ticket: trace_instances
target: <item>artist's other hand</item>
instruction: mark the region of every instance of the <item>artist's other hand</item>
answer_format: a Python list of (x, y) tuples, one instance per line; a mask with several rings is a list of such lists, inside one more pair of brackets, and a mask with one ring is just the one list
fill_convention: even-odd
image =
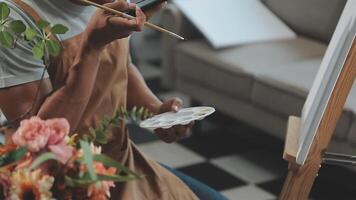
[(166, 6), (167, 2), (163, 2), (165, 3), (162, 3), (144, 12), (147, 18), (148, 19), (149, 19), (160, 10)]
[(123, 12), (130, 10), (136, 10), (136, 18), (131, 20), (126, 18), (115, 15), (101, 9), (97, 10), (92, 17), (84, 33), (88, 41), (90, 46), (97, 48), (102, 48), (107, 44), (117, 39), (126, 38), (131, 34), (136, 31), (141, 31), (146, 20), (146, 17), (142, 10), (134, 4), (128, 3), (124, 1), (119, 1), (117, 2), (105, 4), (105, 6)]
[[(155, 132), (159, 138), (165, 142), (170, 143), (176, 142), (189, 136), (189, 130), (193, 125), (193, 123), (191, 123), (187, 125), (180, 125), (174, 126), (168, 129), (164, 129), (160, 128), (161, 129), (156, 129)], [(173, 112), (177, 112), (182, 106), (182, 100), (178, 98), (174, 98), (172, 99), (164, 102), (161, 106), (159, 110), (159, 113), (163, 113), (173, 111)]]

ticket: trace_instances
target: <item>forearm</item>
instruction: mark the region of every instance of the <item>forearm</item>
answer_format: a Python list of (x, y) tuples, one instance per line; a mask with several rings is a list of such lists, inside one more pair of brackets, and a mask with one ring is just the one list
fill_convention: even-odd
[(154, 113), (158, 113), (161, 105), (162, 105), (162, 103), (152, 92), (148, 87), (139, 71), (137, 69), (133, 64), (129, 64), (128, 69), (128, 92), (127, 96), (128, 100), (128, 108), (131, 108), (135, 106), (142, 107), (144, 107), (148, 109), (152, 112)]
[(74, 61), (70, 66), (65, 84), (60, 88), (53, 92), (45, 101), (39, 109), (38, 116), (44, 119), (59, 117), (65, 117), (70, 123), (72, 130), (75, 130), (81, 118), (91, 96), (99, 66), (99, 50), (89, 46), (85, 37), (83, 36), (81, 40), (80, 47)]

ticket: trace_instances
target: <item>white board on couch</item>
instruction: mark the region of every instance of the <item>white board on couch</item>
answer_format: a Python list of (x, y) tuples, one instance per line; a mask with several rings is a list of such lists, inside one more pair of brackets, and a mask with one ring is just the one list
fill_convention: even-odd
[(317, 129), (321, 122), (321, 120), (325, 111), (329, 100), (333, 91), (338, 78), (342, 70), (356, 34), (356, 0), (348, 0), (330, 43), (322, 62), (320, 68), (305, 104), (302, 113), (301, 136), (299, 140), (299, 149), (297, 155), (297, 164), (304, 164), (308, 155), (311, 146), (317, 132)]
[(231, 46), (264, 41), (284, 39), (295, 38), (296, 34), (275, 15), (259, 0), (174, 0), (174, 2), (185, 15), (202, 33), (215, 48), (221, 48)]

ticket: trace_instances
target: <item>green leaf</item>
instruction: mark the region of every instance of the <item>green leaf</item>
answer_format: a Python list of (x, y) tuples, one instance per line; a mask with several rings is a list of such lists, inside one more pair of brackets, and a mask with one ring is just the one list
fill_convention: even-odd
[(26, 148), (24, 147), (17, 149), (0, 158), (0, 166), (4, 166), (5, 165), (10, 164), (19, 160), (23, 158), (26, 154), (28, 152)]
[(9, 48), (13, 47), (14, 43), (14, 38), (9, 32), (5, 31), (0, 31), (0, 44), (4, 46), (5, 47)]
[(37, 35), (37, 31), (35, 29), (31, 28), (27, 28), (25, 32), (25, 36), (26, 40), (30, 41), (34, 41), (33, 40)]
[(45, 51), (45, 42), (42, 40), (37, 43), (36, 44), (33, 48), (32, 50), (33, 56), (37, 59), (42, 59), (44, 55)]
[(40, 155), (40, 156), (36, 158), (34, 162), (33, 162), (31, 166), (31, 170), (36, 168), (45, 162), (49, 160), (57, 160), (57, 158), (55, 154), (50, 152), (46, 153), (44, 153)]
[(25, 32), (26, 28), (25, 24), (20, 20), (13, 20), (15, 21), (11, 21), (9, 24), (9, 27), (13, 32), (17, 34), (21, 34), (21, 33)]
[(74, 179), (68, 176), (65, 176), (65, 182), (66, 186), (73, 187), (79, 187), (86, 186), (90, 184), (95, 183), (96, 181), (85, 179)]
[(93, 156), (91, 152), (90, 147), (88, 142), (80, 140), (80, 145), (83, 151), (84, 164), (85, 164), (89, 173), (91, 180), (97, 180), (97, 174), (95, 173), (93, 160)]
[(106, 135), (105, 131), (97, 131), (95, 135), (95, 142), (97, 142), (101, 144), (106, 144), (108, 143), (108, 139)]
[(134, 109), (132, 109), (129, 117), (133, 120), (136, 120), (137, 119), (136, 116), (137, 107), (136, 106), (132, 108)]
[(57, 24), (55, 25), (51, 28), (51, 32), (55, 34), (65, 34), (69, 29), (65, 26), (61, 24)]
[(9, 14), (10, 14), (10, 10), (7, 4), (3, 2), (1, 3), (0, 4), (0, 20), (3, 21), (7, 18), (8, 18)]
[(143, 116), (145, 109), (144, 107), (140, 107), (140, 108), (137, 113), (138, 113), (139, 119), (142, 119), (143, 117)]
[(22, 148), (16, 149), (17, 150), (11, 152), (9, 155), (9, 160), (10, 162), (14, 162), (19, 160), (23, 158), (26, 155), (27, 151), (28, 153), (27, 148), (23, 147)]
[(95, 139), (96, 137), (96, 130), (92, 128), (89, 129), (89, 134), (88, 134), (90, 137)]
[(135, 177), (139, 179), (142, 177), (136, 173), (132, 171), (131, 170), (120, 163), (105, 155), (101, 154), (98, 154), (93, 156), (93, 160), (99, 162), (103, 163), (106, 166), (110, 167), (114, 167), (118, 169), (120, 174), (120, 172), (124, 172), (129, 175), (133, 175)]
[(136, 180), (139, 178), (132, 176), (128, 176), (112, 175), (103, 175), (99, 174), (98, 176), (98, 180), (101, 181), (107, 181), (122, 182), (126, 182)]
[(4, 166), (6, 164), (6, 160), (7, 156), (1, 156), (0, 159), (0, 167)]
[(47, 49), (50, 54), (50, 55), (54, 56), (58, 56), (60, 54), (61, 48), (60, 44), (56, 41), (50, 40), (46, 40), (46, 43), (45, 41)]
[(92, 141), (90, 137), (87, 135), (83, 135), (81, 138), (82, 140), (87, 141)]
[(39, 20), (36, 24), (39, 29), (43, 29), (47, 28), (50, 24), (50, 23), (46, 21), (41, 19), (42, 20)]
[(75, 179), (68, 176), (65, 176), (65, 182), (67, 186), (72, 187), (84, 187), (97, 182), (102, 181), (107, 181), (122, 182), (126, 182), (131, 181), (139, 179), (138, 178), (131, 176), (110, 175), (102, 175), (98, 174), (98, 179), (96, 180), (91, 180), (87, 173), (86, 173), (81, 176), (84, 178)]

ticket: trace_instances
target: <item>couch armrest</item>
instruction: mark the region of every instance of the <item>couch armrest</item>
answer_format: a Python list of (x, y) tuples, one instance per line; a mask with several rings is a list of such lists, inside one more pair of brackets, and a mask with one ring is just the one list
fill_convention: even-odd
[[(185, 37), (186, 39), (191, 40), (202, 37), (201, 33), (187, 20), (177, 7), (173, 4), (168, 4), (162, 12), (161, 23), (163, 27)], [(177, 45), (181, 41), (166, 34), (162, 34), (162, 46), (161, 50), (163, 76), (162, 77), (162, 84), (166, 87), (172, 89), (175, 87), (176, 77), (177, 73), (176, 72), (176, 68), (174, 65), (174, 52)]]

